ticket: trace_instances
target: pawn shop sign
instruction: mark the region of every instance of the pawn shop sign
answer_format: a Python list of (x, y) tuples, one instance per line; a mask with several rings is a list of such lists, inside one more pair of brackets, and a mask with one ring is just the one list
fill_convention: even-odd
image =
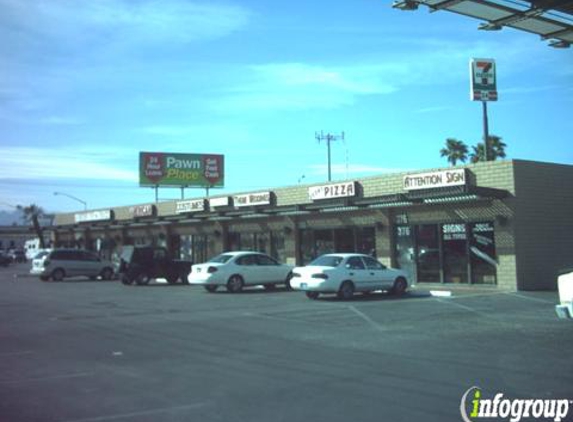
[(471, 59), (470, 64), (470, 79), (471, 83), (470, 92), (470, 97), (472, 101), (497, 101), (498, 97), (495, 67), (495, 61), (492, 59)]

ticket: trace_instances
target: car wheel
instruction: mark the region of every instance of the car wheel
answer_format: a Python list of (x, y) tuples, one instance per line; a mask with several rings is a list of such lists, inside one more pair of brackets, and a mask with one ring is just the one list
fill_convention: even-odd
[(58, 268), (53, 271), (51, 277), (54, 281), (61, 281), (64, 279), (65, 275), (65, 273), (63, 269)]
[(101, 273), (101, 276), (102, 280), (111, 280), (113, 276), (113, 270), (110, 268), (104, 268)]
[(169, 275), (166, 277), (168, 284), (173, 284), (177, 283), (179, 276), (175, 274), (176, 275)]
[(353, 283), (349, 281), (345, 281), (341, 285), (337, 294), (339, 299), (346, 300), (348, 300), (352, 298), (354, 293), (354, 287)]
[(205, 285), (204, 287), (207, 292), (212, 293), (216, 291), (218, 287), (217, 285)]
[(407, 287), (407, 282), (405, 278), (403, 277), (398, 277), (395, 281), (390, 293), (394, 295), (399, 296), (403, 295), (406, 291)]
[(134, 281), (134, 280), (127, 275), (128, 274), (123, 274), (121, 278), (121, 280), (122, 284), (127, 285), (132, 285)]
[(148, 285), (151, 279), (148, 275), (144, 274), (140, 274), (135, 278), (135, 282), (139, 285)]
[(319, 296), (319, 293), (317, 292), (311, 291), (307, 291), (306, 293), (306, 297), (312, 300), (316, 300)]
[(290, 291), (293, 290), (291, 285), (292, 273), (291, 274), (290, 272), (285, 281), (285, 285), (286, 289)]
[(232, 293), (237, 293), (241, 291), (243, 287), (244, 283), (243, 278), (239, 275), (234, 275), (229, 278), (229, 279), (227, 283), (227, 290)]

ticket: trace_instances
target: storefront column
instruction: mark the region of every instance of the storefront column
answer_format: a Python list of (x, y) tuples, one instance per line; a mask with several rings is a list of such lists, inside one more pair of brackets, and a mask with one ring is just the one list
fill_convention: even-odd
[(292, 265), (299, 265), (299, 258), (300, 254), (299, 250), (300, 246), (300, 235), (296, 218), (291, 217), (291, 218), (286, 217), (285, 220), (284, 232), (285, 236), (285, 243), (286, 263)]

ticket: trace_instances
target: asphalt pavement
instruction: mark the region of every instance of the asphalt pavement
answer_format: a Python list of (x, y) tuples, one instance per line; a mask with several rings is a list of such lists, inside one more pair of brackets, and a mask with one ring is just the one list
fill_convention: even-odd
[[(29, 263), (0, 269), (0, 421), (5, 422), (118, 422), (198, 421), (202, 422), (339, 421), (462, 421), (460, 405), (472, 406), (461, 398), (473, 387), (479, 387), (483, 399), (501, 392), (506, 399), (573, 400), (573, 322), (556, 318), (557, 292), (500, 292), (493, 290), (455, 289), (451, 297), (434, 297), (422, 286), (398, 299), (381, 293), (341, 302), (332, 297), (311, 301), (301, 292), (250, 290), (235, 295), (226, 292), (208, 293), (197, 287), (154, 283), (147, 286), (125, 286), (117, 281), (91, 281), (81, 278), (59, 282), (43, 282), (26, 274)], [(573, 420), (573, 403), (570, 407), (565, 420)], [(482, 420), (511, 420), (507, 417)]]

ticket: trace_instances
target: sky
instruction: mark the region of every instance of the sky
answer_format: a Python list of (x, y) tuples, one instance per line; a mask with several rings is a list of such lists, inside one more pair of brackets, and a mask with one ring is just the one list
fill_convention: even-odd
[[(428, 13), (427, 7), (410, 13), (391, 8), (391, 0), (283, 1), (251, 0), (101, 0), (86, 2), (74, 0), (0, 0), (0, 210), (11, 211), (15, 205), (36, 204), (48, 212), (74, 212), (83, 209), (82, 200), (90, 210), (154, 202), (154, 189), (139, 186), (138, 163), (140, 151), (225, 155), (225, 188), (211, 191), (211, 195), (268, 189), (327, 181), (327, 147), (315, 139), (315, 132), (345, 133), (344, 139), (332, 143), (332, 178), (338, 180), (448, 166), (439, 152), (448, 137), (458, 138), (471, 146), (482, 140), (482, 105), (469, 99), (469, 62), (472, 57), (496, 59), (499, 101), (488, 103), (490, 133), (501, 137), (507, 145), (507, 158), (573, 164), (573, 49), (552, 49), (535, 35), (507, 28), (497, 32), (477, 31), (479, 21), (447, 12)], [(159, 200), (180, 199), (180, 189), (160, 188)], [(185, 189), (186, 198), (204, 196), (204, 189)]]

